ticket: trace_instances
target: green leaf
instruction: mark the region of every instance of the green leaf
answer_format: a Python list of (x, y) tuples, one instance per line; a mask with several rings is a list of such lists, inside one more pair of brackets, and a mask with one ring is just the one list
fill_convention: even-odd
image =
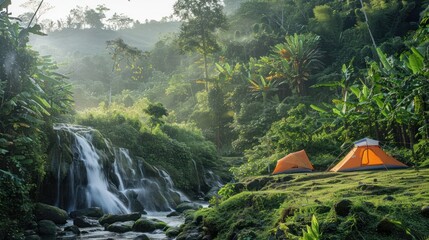
[(361, 94), (361, 93), (360, 89), (356, 86), (351, 86), (350, 89), (354, 95), (358, 98), (360, 98)]
[(392, 67), (388, 61), (386, 56), (382, 51), (380, 48), (377, 48), (376, 50), (380, 60), (384, 68), (388, 71), (392, 70)]
[(310, 107), (315, 110), (319, 112), (326, 113), (327, 111), (326, 110), (319, 107), (315, 105), (311, 104)]
[(419, 53), (417, 49), (413, 48), (411, 49), (413, 53), (408, 56), (408, 63), (406, 64), (408, 68), (410, 68), (413, 73), (413, 74), (417, 74), (421, 72), (424, 68), (424, 57)]
[(38, 101), (40, 103), (46, 108), (51, 108), (51, 106), (45, 99), (38, 96), (35, 96), (35, 97)]
[(343, 115), (340, 110), (339, 110), (335, 108), (332, 109), (333, 113), (334, 113), (341, 117), (343, 116)]

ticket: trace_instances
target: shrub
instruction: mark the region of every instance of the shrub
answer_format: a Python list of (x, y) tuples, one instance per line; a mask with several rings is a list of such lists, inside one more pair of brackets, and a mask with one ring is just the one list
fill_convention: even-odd
[(32, 218), (31, 211), (31, 206), (29, 196), (29, 187), (20, 179), (8, 172), (0, 170), (0, 239), (17, 239), (22, 238), (23, 229)]

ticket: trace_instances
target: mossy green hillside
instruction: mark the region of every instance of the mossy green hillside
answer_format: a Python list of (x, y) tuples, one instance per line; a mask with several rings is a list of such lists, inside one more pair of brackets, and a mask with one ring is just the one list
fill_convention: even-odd
[[(230, 184), (225, 187), (231, 190), (223, 190), (224, 199), (212, 202), (214, 206), (193, 213), (193, 221), (189, 221), (181, 230), (199, 229), (202, 235), (209, 235), (215, 239), (298, 239), (310, 224), (313, 215), (318, 219), (323, 239), (427, 239), (429, 235), (429, 218), (425, 217), (421, 212), (422, 207), (429, 205), (429, 169), (418, 170), (412, 169), (402, 170), (341, 173), (317, 173), (264, 176), (246, 179), (240, 183)], [(340, 202), (346, 200), (351, 203), (345, 214), (340, 214)]]

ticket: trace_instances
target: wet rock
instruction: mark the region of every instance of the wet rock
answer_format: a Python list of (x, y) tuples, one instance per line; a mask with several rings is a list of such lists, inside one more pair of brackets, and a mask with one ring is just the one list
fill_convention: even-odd
[(202, 239), (203, 236), (195, 229), (193, 229), (193, 230), (180, 233), (177, 237), (176, 240), (198, 240)]
[(50, 220), (54, 222), (56, 224), (65, 224), (68, 218), (68, 216), (67, 212), (59, 208), (46, 204), (40, 203), (36, 203), (35, 206), (34, 213), (37, 221), (44, 220)]
[(132, 228), (134, 231), (139, 232), (151, 232), (157, 229), (162, 229), (166, 227), (167, 225), (167, 224), (161, 221), (153, 219), (139, 218), (134, 224)]
[(170, 229), (169, 227), (165, 233), (167, 237), (172, 238), (176, 237), (180, 233), (180, 229), (176, 227), (170, 227)]
[(112, 224), (118, 222), (136, 221), (137, 220), (141, 217), (141, 213), (135, 212), (136, 213), (126, 214), (116, 215), (110, 214), (106, 214), (102, 216), (99, 220), (99, 221), (101, 225), (108, 224)]
[(174, 211), (170, 213), (166, 216), (168, 217), (179, 216), (180, 214), (178, 212)]
[(135, 191), (131, 190), (130, 190), (126, 192), (126, 195), (129, 201), (129, 204), (131, 211), (136, 212), (138, 212), (142, 214), (146, 213), (142, 204), (138, 199), (138, 195)]
[(47, 236), (55, 236), (57, 231), (57, 227), (53, 221), (49, 220), (42, 220), (38, 222), (38, 232), (40, 235)]
[(79, 217), (77, 217), (73, 220), (73, 224), (80, 228), (94, 227), (99, 226), (99, 224), (97, 220), (91, 219), (87, 217), (83, 216)]
[(217, 186), (213, 186), (204, 196), (204, 200), (207, 201), (208, 201), (214, 197), (218, 197), (218, 192), (220, 189), (221, 188)]
[(76, 235), (80, 235), (80, 233), (81, 233), (79, 228), (77, 227), (79, 226), (73, 225), (72, 226), (68, 226), (64, 228), (64, 231), (67, 232), (71, 232)]
[(140, 235), (133, 239), (136, 240), (150, 240), (148, 236), (144, 234)]
[(180, 204), (176, 207), (176, 212), (182, 213), (186, 210), (190, 210), (189, 209), (193, 210), (197, 210), (203, 207), (199, 204), (190, 202), (184, 202)]
[(119, 233), (123, 233), (127, 232), (132, 231), (133, 225), (134, 225), (134, 221), (129, 221), (125, 222), (117, 222), (112, 224), (107, 227), (107, 231)]
[(74, 211), (71, 212), (70, 215), (71, 218), (74, 218), (82, 216), (98, 218), (102, 217), (104, 214), (102, 210), (100, 208), (96, 207), (92, 207), (90, 208), (82, 209)]
[(423, 206), (421, 210), (421, 214), (424, 216), (429, 218), (429, 206)]
[(344, 217), (348, 215), (350, 212), (352, 206), (352, 202), (351, 201), (347, 199), (344, 199), (335, 204), (334, 208), (337, 215)]

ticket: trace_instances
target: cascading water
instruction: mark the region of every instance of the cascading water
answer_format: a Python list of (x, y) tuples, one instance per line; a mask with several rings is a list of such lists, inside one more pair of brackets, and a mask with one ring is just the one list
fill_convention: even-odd
[[(90, 207), (101, 207), (105, 213), (127, 213), (133, 211), (169, 211), (182, 201), (190, 201), (187, 197), (175, 188), (168, 173), (146, 164), (141, 160), (131, 158), (127, 149), (111, 147), (105, 139), (94, 144), (93, 136), (96, 131), (88, 127), (59, 124), (54, 127), (58, 137), (56, 147), (51, 152), (51, 163), (57, 184), (54, 189), (51, 185), (49, 191), (55, 191), (56, 200), (51, 202), (69, 211)], [(68, 143), (70, 146), (63, 145)]]

